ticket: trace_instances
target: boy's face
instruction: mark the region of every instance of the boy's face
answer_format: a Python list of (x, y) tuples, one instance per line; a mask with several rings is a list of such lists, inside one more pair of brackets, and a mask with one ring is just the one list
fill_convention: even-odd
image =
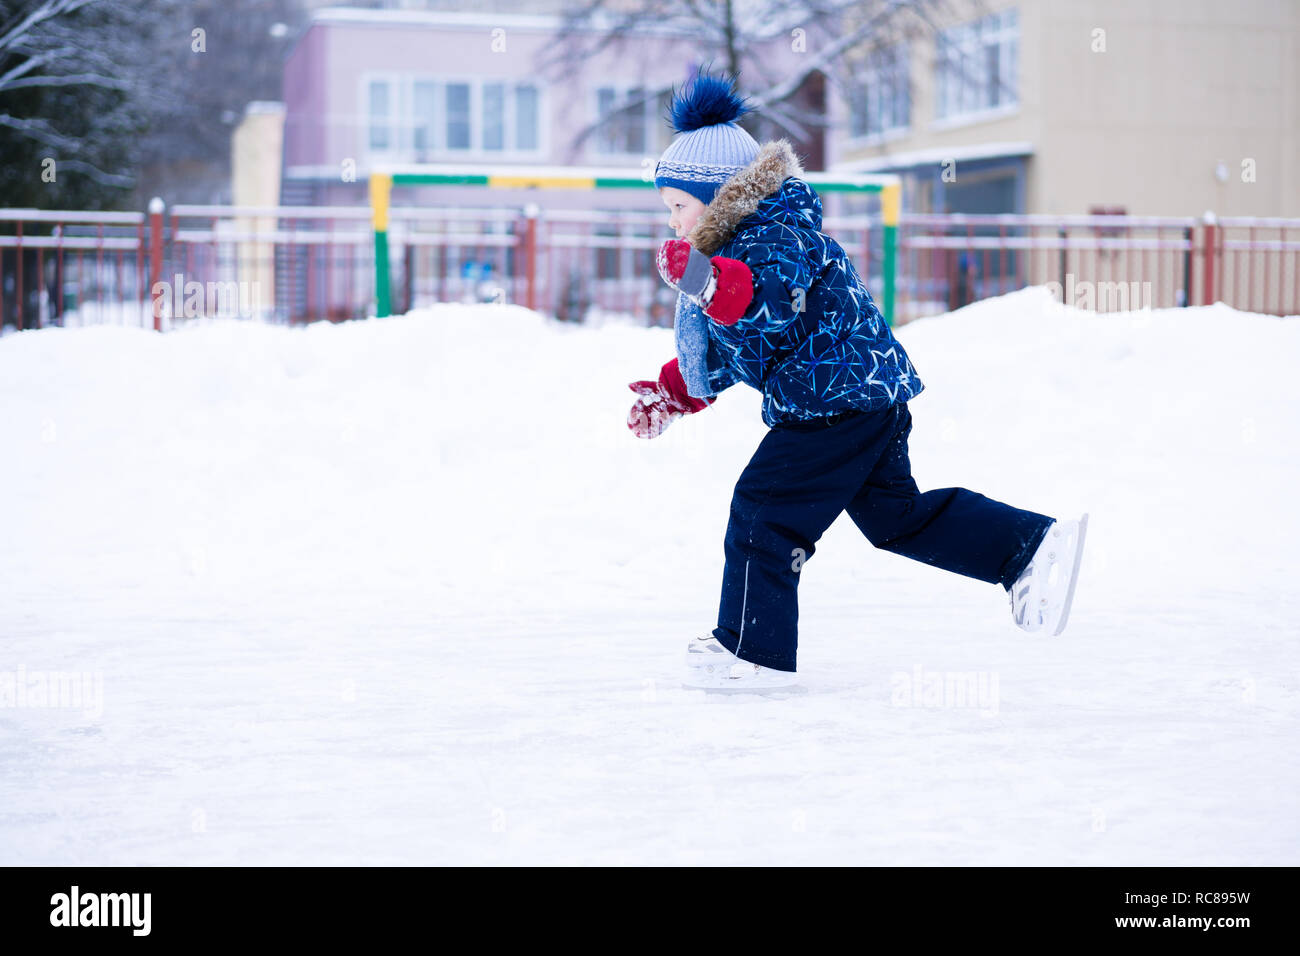
[(675, 231), (678, 238), (684, 238), (695, 225), (699, 217), (707, 207), (696, 197), (682, 190), (673, 187), (665, 186), (659, 189), (663, 201), (671, 212), (669, 226)]

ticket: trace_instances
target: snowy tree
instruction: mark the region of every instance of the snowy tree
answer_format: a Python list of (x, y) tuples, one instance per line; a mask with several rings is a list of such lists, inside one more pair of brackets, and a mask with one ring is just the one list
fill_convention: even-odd
[(136, 149), (145, 121), (145, 108), (136, 95), (142, 81), (133, 64), (140, 63), (139, 30), (135, 22), (142, 5), (115, 0), (0, 0), (0, 179), (4, 184), (0, 205), (73, 206), (99, 207), (111, 203), (133, 184)]
[(141, 207), (151, 194), (165, 193), (171, 201), (211, 201), (228, 191), (231, 131), (250, 100), (279, 98), (284, 53), (306, 17), (301, 0), (0, 0), (0, 204), (57, 208)]
[[(854, 100), (862, 86), (866, 51), (934, 30), (939, 14), (955, 6), (962, 9), (978, 7), (978, 0), (726, 0), (585, 0), (565, 12), (562, 39), (538, 65), (540, 70), (553, 76), (573, 72), (597, 53), (609, 47), (636, 42), (646, 28), (679, 28), (690, 53), (713, 69), (739, 75), (741, 91), (759, 111), (739, 121), (760, 139), (786, 135), (801, 143), (812, 142), (829, 123), (825, 110), (811, 106), (820, 97), (807, 94), (826, 81), (848, 100)], [(646, 103), (659, 103), (671, 87), (647, 89), (618, 103), (610, 114), (582, 130), (580, 139), (591, 135), (620, 111), (644, 109)], [(767, 53), (780, 42), (799, 56), (780, 58), (780, 68), (774, 68)]]

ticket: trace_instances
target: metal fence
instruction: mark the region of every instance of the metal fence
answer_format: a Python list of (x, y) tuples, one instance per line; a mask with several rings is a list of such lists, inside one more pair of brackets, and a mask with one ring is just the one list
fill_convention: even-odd
[(251, 318), (288, 323), (322, 319), (335, 321), (365, 316), (373, 281), (373, 264), (370, 259), (369, 211), (362, 207), (244, 207), (181, 205), (171, 208), (160, 280), (173, 298), (161, 308), (163, 322), (173, 322), (199, 314)]
[[(0, 323), (21, 328), (111, 323), (167, 328), (195, 316), (232, 316), (288, 323), (363, 317), (375, 313), (374, 237), (368, 207), (273, 207), (177, 206), (165, 211), (159, 203), (147, 214), (0, 209)], [(895, 323), (948, 311), (977, 300), (1033, 285), (1046, 285), (1064, 301), (1091, 310), (1176, 307), (1223, 301), (1239, 309), (1283, 315), (1300, 314), (1300, 219), (1010, 215), (982, 216), (903, 214), (899, 229)], [(619, 313), (648, 324), (671, 325), (674, 295), (656, 276), (653, 253), (668, 234), (663, 213), (542, 210), (531, 223), (523, 210), (394, 207), (388, 233), (393, 309), (400, 312), (440, 302), (513, 302), (568, 320), (581, 321), (596, 313)], [(874, 294), (882, 287), (882, 229), (878, 216), (827, 217), (823, 228), (846, 248)]]
[(1209, 221), (1204, 227), (1209, 234), (1206, 245), (1210, 266), (1202, 278), (1205, 288), (1201, 301), (1224, 301), (1242, 310), (1280, 315), (1300, 315), (1300, 219), (1225, 217)]
[(1001, 215), (906, 215), (902, 218), (900, 243), (901, 271), (900, 311), (907, 318), (950, 311), (971, 302), (1029, 286), (1048, 285), (1062, 301), (1103, 311), (1112, 303), (1124, 309), (1177, 307), (1191, 303), (1194, 218), (1162, 217)]
[(0, 323), (23, 328), (112, 322), (138, 324), (148, 309), (147, 233), (144, 214), (125, 212), (66, 212), (29, 209), (0, 209)]

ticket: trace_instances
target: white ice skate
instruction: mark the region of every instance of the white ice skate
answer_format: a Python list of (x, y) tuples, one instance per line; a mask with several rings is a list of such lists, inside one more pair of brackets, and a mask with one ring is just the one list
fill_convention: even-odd
[(683, 682), (684, 687), (711, 690), (737, 691), (792, 687), (797, 683), (797, 675), (793, 672), (776, 670), (742, 660), (723, 647), (710, 632), (689, 641), (686, 656), (686, 672)]
[(1026, 632), (1058, 635), (1063, 631), (1067, 622), (1078, 576), (1088, 517), (1086, 512), (1079, 520), (1054, 521), (1029, 563), (1011, 588), (1009, 593), (1014, 622)]

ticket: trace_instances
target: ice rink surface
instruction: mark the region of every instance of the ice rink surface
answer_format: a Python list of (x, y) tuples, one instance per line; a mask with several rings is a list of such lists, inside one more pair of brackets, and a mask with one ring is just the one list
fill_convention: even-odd
[(1065, 311), (1033, 288), (897, 330), (927, 388), (911, 405), (913, 471), (922, 490), (956, 485), (1059, 518), (1092, 514), (1071, 624), (1060, 638), (1027, 635), (1013, 626), (1004, 591), (875, 550), (842, 515), (800, 577), (800, 694), (719, 697), (679, 686), (685, 641), (715, 624), (731, 487), (764, 433), (758, 393), (741, 384), (655, 441), (637, 441), (625, 426), (633, 379), (652, 378), (673, 354), (672, 332), (610, 321), (591, 327), (560, 325), (517, 307), (446, 305), (391, 319), (289, 328), (219, 320), (163, 334), (114, 326), (25, 332), (0, 339), (0, 864), (842, 864), (1295, 865), (1300, 862), (1300, 584), (1300, 323), (1214, 307), (1107, 315)]

